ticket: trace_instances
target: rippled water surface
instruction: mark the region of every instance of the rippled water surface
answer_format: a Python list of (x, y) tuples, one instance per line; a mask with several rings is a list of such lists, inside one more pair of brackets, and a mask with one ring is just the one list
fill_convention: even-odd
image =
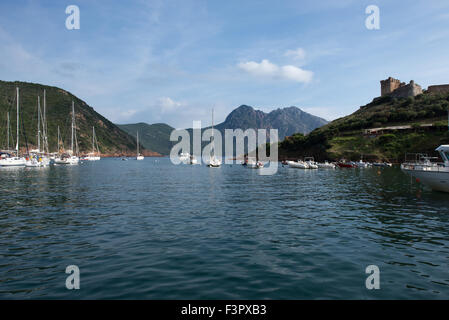
[[(238, 165), (226, 165), (218, 169), (210, 169), (204, 166), (174, 166), (169, 159), (148, 158), (143, 161), (122, 161), (111, 159), (69, 167), (0, 169), (0, 298), (119, 299), (374, 299), (449, 298), (449, 194), (433, 192), (415, 183), (397, 168), (379, 169), (345, 169), (308, 171), (281, 167), (275, 176), (260, 176), (258, 172)], [(67, 290), (65, 268), (74, 263), (81, 271), (81, 290)], [(365, 268), (372, 264), (379, 266), (381, 290), (365, 289)]]

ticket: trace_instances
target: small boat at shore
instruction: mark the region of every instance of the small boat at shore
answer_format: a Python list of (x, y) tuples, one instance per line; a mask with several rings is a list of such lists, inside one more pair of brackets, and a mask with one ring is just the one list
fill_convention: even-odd
[(354, 168), (355, 166), (356, 165), (352, 162), (349, 162), (341, 161), (337, 163), (337, 166), (341, 168)]
[(296, 161), (287, 161), (288, 166), (291, 168), (305, 169), (309, 169), (309, 165), (305, 162), (300, 160)]
[(309, 169), (317, 169), (319, 168), (316, 162), (315, 162), (313, 157), (306, 157), (305, 159), (304, 157), (304, 162), (307, 164)]
[(327, 161), (323, 162), (325, 163), (317, 163), (318, 168), (329, 169), (335, 169), (335, 167), (336, 167), (334, 163), (330, 163)]
[(407, 161), (401, 164), (401, 170), (406, 173), (416, 178), (420, 182), (430, 187), (432, 190), (445, 192), (449, 192), (449, 145), (440, 145), (436, 150), (440, 155), (444, 163), (431, 162), (432, 158), (428, 157), (425, 155), (418, 155), (416, 161)]
[(378, 162), (371, 164), (376, 167), (392, 167), (392, 164), (391, 163), (383, 162)]
[(194, 155), (190, 155), (189, 158), (188, 158), (186, 163), (191, 165), (195, 165), (199, 163), (198, 162), (196, 158), (195, 159)]
[(248, 158), (246, 161), (246, 167), (250, 169), (259, 169), (264, 167), (263, 163), (254, 158)]
[(358, 168), (367, 168), (372, 166), (371, 163), (365, 162), (361, 159), (357, 162), (355, 162), (355, 166)]

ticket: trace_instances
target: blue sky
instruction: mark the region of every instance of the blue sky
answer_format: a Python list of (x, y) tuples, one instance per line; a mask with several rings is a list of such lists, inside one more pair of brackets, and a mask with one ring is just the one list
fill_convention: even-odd
[[(293, 105), (330, 120), (351, 113), (380, 94), (379, 80), (392, 76), (407, 82), (412, 79), (424, 87), (434, 84), (449, 83), (449, 0), (401, 1), (397, 0), (377, 1), (369, 0), (221, 1), (182, 0), (172, 1), (102, 1), (98, 0), (42, 1), (17, 1), (0, 2), (0, 79), (28, 81), (58, 86), (75, 94), (115, 123), (149, 122), (165, 122), (177, 128), (190, 127), (194, 119), (209, 125), (211, 108), (215, 108), (216, 122), (221, 122), (230, 111), (244, 103), (265, 111)], [(81, 29), (67, 31), (65, 8), (73, 3), (80, 8)], [(380, 30), (368, 30), (365, 26), (367, 5), (377, 5), (380, 9)]]

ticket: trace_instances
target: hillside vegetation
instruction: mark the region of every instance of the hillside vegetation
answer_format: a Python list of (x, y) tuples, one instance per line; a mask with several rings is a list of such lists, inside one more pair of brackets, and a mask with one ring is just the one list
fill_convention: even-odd
[(135, 124), (129, 124), (117, 125), (118, 127), (126, 132), (135, 138), (136, 138), (138, 130), (139, 134), (139, 144), (143, 146), (147, 149), (157, 152), (163, 155), (169, 155), (172, 147), (174, 143), (170, 141), (170, 133), (175, 129), (166, 124), (162, 123), (152, 124), (150, 125), (146, 123), (137, 123)]
[[(10, 82), (0, 81), (0, 148), (6, 148), (7, 132), (7, 112), (10, 112), (12, 135), (14, 140), (16, 136), (16, 86), (20, 91), (20, 127), (21, 131), (20, 142), (21, 149), (37, 147), (37, 97), (41, 96), (41, 108), (43, 108), (43, 99), (44, 89), (46, 90), (48, 135), (50, 152), (57, 150), (57, 127), (60, 126), (61, 136), (66, 149), (70, 148), (71, 126), (71, 112), (72, 100), (74, 101), (79, 149), (82, 152), (89, 152), (92, 147), (92, 125), (95, 129), (100, 151), (109, 154), (135, 153), (136, 147), (135, 139), (98, 113), (83, 101), (72, 94), (60, 88), (38, 84), (22, 82)], [(12, 149), (16, 144), (10, 143)]]
[[(295, 134), (280, 143), (280, 152), (281, 158), (297, 158), (305, 156), (313, 156), (319, 160), (327, 159), (332, 160), (346, 159), (357, 160), (361, 158), (372, 160), (386, 160), (394, 162), (400, 162), (404, 159), (405, 153), (414, 152), (425, 152), (434, 155), (434, 149), (441, 144), (449, 143), (447, 115), (449, 104), (449, 94), (433, 94), (425, 93), (415, 97), (398, 99), (387, 96), (376, 98), (370, 103), (348, 116), (335, 120), (324, 126), (313, 131), (309, 135)], [(384, 128), (392, 126), (410, 126), (411, 128), (404, 130), (381, 130), (376, 133), (369, 134), (364, 130), (372, 128)], [(423, 127), (422, 125), (432, 125)]]

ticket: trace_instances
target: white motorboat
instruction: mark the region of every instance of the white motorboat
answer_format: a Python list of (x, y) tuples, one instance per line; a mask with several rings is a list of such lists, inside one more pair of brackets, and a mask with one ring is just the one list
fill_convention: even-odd
[[(17, 155), (13, 156), (12, 155), (7, 153), (3, 154), (0, 158), (0, 166), (25, 166), (26, 162), (25, 158), (19, 156), (19, 122), (20, 124), (19, 117), (19, 89), (17, 86), (16, 91), (17, 113), (17, 119), (16, 140), (16, 154)], [(9, 146), (9, 129), (8, 131), (8, 148)], [(9, 121), (9, 116), (8, 119)]]
[(373, 166), (369, 163), (365, 162), (361, 159), (359, 161), (354, 163), (357, 168), (367, 168)]
[(378, 162), (371, 164), (376, 167), (392, 167), (392, 164), (391, 163), (383, 162)]
[(287, 161), (288, 166), (291, 168), (308, 169), (309, 167), (309, 165), (305, 162), (300, 160), (298, 161)]
[(254, 169), (259, 169), (264, 167), (262, 166), (264, 166), (262, 162), (255, 160), (257, 159), (252, 158), (248, 158), (246, 162), (246, 164), (247, 168)]
[(89, 155), (80, 158), (81, 161), (97, 161), (101, 160), (101, 157), (100, 156), (96, 156), (91, 154), (87, 154)]
[(316, 162), (315, 162), (313, 157), (306, 157), (304, 160), (304, 161), (308, 166), (309, 169), (318, 169), (318, 166)]
[(436, 149), (443, 160), (443, 163), (439, 163), (431, 162), (431, 158), (424, 155), (419, 155), (415, 161), (406, 162), (401, 165), (401, 170), (411, 175), (424, 184), (429, 186), (433, 190), (447, 192), (449, 192), (449, 145), (441, 145)]
[(198, 162), (196, 158), (192, 155), (190, 155), (187, 161), (187, 164), (194, 165), (198, 164)]
[(75, 165), (79, 164), (80, 160), (80, 158), (76, 156), (71, 156), (67, 154), (64, 154), (57, 158), (56, 158), (54, 163), (56, 164), (63, 165)]
[(330, 163), (327, 161), (323, 162), (325, 163), (317, 163), (318, 168), (329, 169), (334, 169), (336, 168), (335, 164), (331, 163)]
[(144, 156), (139, 153), (139, 134), (137, 130), (137, 153), (136, 160), (144, 160)]
[(188, 162), (190, 158), (190, 154), (188, 153), (181, 153), (179, 156), (179, 160), (183, 163), (188, 163)]

